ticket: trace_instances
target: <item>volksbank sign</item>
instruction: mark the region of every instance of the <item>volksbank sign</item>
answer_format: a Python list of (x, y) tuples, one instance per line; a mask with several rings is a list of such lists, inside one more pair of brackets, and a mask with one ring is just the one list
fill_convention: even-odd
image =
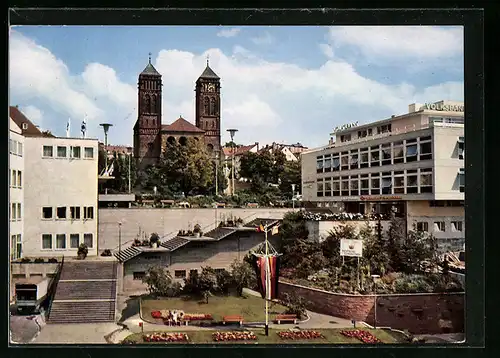
[(420, 109), (430, 110), (443, 111), (460, 112), (464, 112), (464, 105), (455, 105), (439, 103), (427, 103)]

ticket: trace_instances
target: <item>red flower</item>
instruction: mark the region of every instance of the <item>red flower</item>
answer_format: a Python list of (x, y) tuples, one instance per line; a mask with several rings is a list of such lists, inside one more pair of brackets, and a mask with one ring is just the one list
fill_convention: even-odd
[(364, 343), (370, 344), (381, 343), (383, 343), (381, 341), (368, 331), (361, 330), (355, 329), (357, 330), (346, 330), (339, 332), (343, 335), (350, 338), (356, 338)]
[(164, 332), (160, 333), (156, 332), (151, 334), (147, 334), (143, 336), (143, 340), (146, 342), (187, 342), (189, 338), (188, 338), (187, 334), (183, 333), (170, 333)]
[(280, 338), (287, 340), (304, 340), (313, 339), (324, 338), (324, 337), (320, 332), (316, 331), (283, 331), (276, 333), (278, 334)]
[(218, 342), (229, 341), (255, 340), (257, 340), (257, 338), (253, 332), (247, 332), (236, 331), (232, 332), (216, 332), (212, 334), (212, 336), (213, 340)]

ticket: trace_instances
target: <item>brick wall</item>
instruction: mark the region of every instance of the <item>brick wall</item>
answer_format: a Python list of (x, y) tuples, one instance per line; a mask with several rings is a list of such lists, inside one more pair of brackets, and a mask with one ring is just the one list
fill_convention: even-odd
[(425, 294), (375, 295), (357, 295), (339, 294), (292, 284), (280, 282), (280, 294), (294, 292), (309, 302), (308, 309), (313, 311), (347, 319), (353, 319), (366, 322), (373, 325), (375, 314), (375, 300), (376, 304), (376, 326), (389, 327), (402, 330), (406, 329), (413, 334), (427, 334), (449, 332), (464, 332), (464, 293), (442, 294)]

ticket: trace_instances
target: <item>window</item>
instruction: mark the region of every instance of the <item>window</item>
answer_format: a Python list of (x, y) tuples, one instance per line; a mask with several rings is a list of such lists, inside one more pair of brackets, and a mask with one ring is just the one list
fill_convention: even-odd
[(432, 159), (432, 146), (431, 142), (420, 142), (420, 160), (428, 160)]
[(391, 144), (389, 143), (382, 145), (382, 165), (390, 165), (391, 163), (392, 154), (391, 151)]
[(342, 152), (341, 155), (341, 169), (344, 170), (348, 170), (349, 168), (349, 156), (348, 152)]
[(373, 178), (372, 176), (371, 181), (371, 193), (372, 195), (376, 195), (380, 194), (380, 178)]
[(16, 220), (17, 208), (16, 203), (12, 203), (11, 206), (11, 220), (15, 221)]
[(417, 144), (413, 144), (409, 145), (407, 143), (406, 150), (406, 162), (412, 162), (417, 160), (418, 153), (418, 149)]
[(42, 249), (52, 249), (52, 234), (43, 234), (42, 237)]
[(341, 188), (342, 194), (340, 195), (349, 195), (349, 181), (348, 177), (342, 177), (341, 180)]
[(22, 212), (21, 203), (17, 203), (17, 220), (21, 220), (22, 216)]
[(350, 195), (359, 195), (359, 183), (357, 178), (352, 178), (350, 181)]
[(443, 123), (443, 118), (441, 117), (429, 117), (429, 123)]
[(404, 175), (394, 176), (394, 194), (404, 194)]
[(75, 234), (70, 234), (70, 248), (74, 249), (79, 247), (79, 234), (77, 233)]
[(21, 258), (22, 254), (22, 238), (21, 234), (18, 234), (16, 237), (16, 259)]
[(94, 151), (92, 147), (86, 147), (84, 150), (84, 154), (86, 159), (93, 159), (94, 157)]
[(17, 179), (16, 170), (12, 170), (11, 173), (11, 187), (15, 188), (16, 186), (17, 188)]
[(377, 134), (379, 134), (391, 132), (391, 124), (387, 124), (389, 125), (385, 125), (377, 127)]
[(189, 273), (190, 277), (194, 275), (197, 275), (198, 274), (198, 270), (196, 269), (191, 269)]
[(144, 272), (133, 272), (133, 280), (141, 280), (141, 282), (146, 275), (146, 273)]
[(317, 182), (317, 196), (319, 197), (323, 197), (324, 192), (323, 194), (324, 186), (322, 180), (321, 182)]
[(67, 211), (66, 207), (57, 207), (56, 212), (56, 219), (66, 219), (67, 214), (66, 210)]
[(359, 158), (357, 153), (353, 154), (351, 154), (350, 163), (350, 169), (357, 169), (358, 167), (358, 160)]
[(18, 188), (22, 188), (22, 173), (21, 171), (17, 171), (17, 186)]
[(383, 177), (382, 180), (382, 193), (383, 195), (392, 194), (392, 178), (390, 177)]
[(323, 157), (318, 157), (317, 160), (317, 173), (323, 173)]
[(339, 158), (339, 154), (334, 154), (332, 158), (332, 171), (337, 171), (339, 170), (340, 162)]
[(22, 123), (22, 128), (23, 130), (27, 130), (28, 129), (28, 125), (25, 121), (25, 123)]
[(341, 135), (340, 140), (341, 138), (341, 142), (343, 142), (350, 141), (351, 139), (351, 134), (347, 134), (345, 135)]
[(406, 190), (407, 194), (413, 194), (418, 193), (418, 175), (415, 173), (410, 173), (410, 171), (408, 171), (407, 174), (407, 179)]
[(460, 168), (462, 169), (459, 169), (459, 175), (458, 173), (459, 183), (459, 188), (460, 192), (464, 192), (465, 190), (465, 173), (464, 168)]
[(417, 230), (417, 231), (424, 232), (428, 232), (428, 222), (417, 222), (416, 226)]
[(11, 235), (11, 242), (10, 249), (11, 247), (10, 255), (11, 261), (15, 260), (16, 258), (16, 249), (15, 251), (16, 245), (16, 235)]
[(465, 147), (464, 136), (460, 136), (458, 142), (458, 157), (463, 160), (465, 157)]
[(93, 219), (94, 217), (94, 212), (93, 207), (84, 207), (84, 219)]
[(71, 147), (71, 157), (74, 158), (78, 159), (81, 158), (81, 148), (79, 147)]
[(437, 232), (445, 232), (445, 222), (441, 221), (437, 222), (434, 222), (434, 231)]
[(72, 220), (79, 220), (80, 218), (80, 207), (78, 206), (72, 206), (74, 207), (70, 207), (70, 216)]
[(361, 195), (368, 195), (369, 193), (369, 179), (361, 179)]
[(9, 145), (10, 153), (13, 154), (18, 154), (16, 153), (17, 149), (17, 145), (15, 143), (17, 142), (12, 139), (9, 140)]
[(58, 146), (57, 149), (57, 157), (60, 158), (66, 158), (67, 156), (67, 147), (63, 146)]
[(53, 157), (53, 147), (51, 146), (43, 146), (43, 157)]
[(331, 196), (331, 192), (332, 188), (331, 183), (331, 178), (327, 178), (326, 180), (325, 178), (324, 189), (324, 196)]
[(393, 145), (393, 156), (394, 164), (403, 163), (404, 161), (404, 157), (403, 142), (401, 141), (397, 142), (396, 141)]
[(19, 156), (23, 156), (23, 143), (19, 142), (18, 143), (18, 149), (17, 153)]
[(186, 278), (186, 270), (175, 270), (174, 273), (174, 278), (178, 278), (176, 279), (182, 278)]
[(376, 147), (371, 147), (370, 153), (371, 155), (371, 164), (370, 162), (371, 167), (375, 167), (380, 165), (380, 153), (379, 146), (374, 146)]
[(84, 236), (84, 243), (88, 248), (92, 248), (93, 246), (93, 234), (91, 233), (85, 233)]
[(367, 130), (361, 130), (363, 131), (358, 131), (358, 138), (362, 138), (367, 137), (368, 133)]
[(324, 172), (330, 172), (331, 170), (331, 162), (332, 164), (331, 156), (325, 156), (324, 165)]
[(332, 185), (332, 196), (340, 196), (340, 182), (337, 177), (336, 179), (333, 180)]
[(368, 150), (369, 149), (365, 148), (361, 150), (360, 157), (360, 167), (362, 168), (366, 168), (370, 165), (368, 164), (369, 162)]
[(45, 219), (52, 219), (53, 217), (53, 208), (51, 207), (43, 207), (42, 210), (42, 218)]
[(433, 180), (432, 175), (432, 171), (431, 167), (426, 169), (421, 169), (420, 178), (420, 193), (432, 193)]
[(463, 230), (463, 225), (462, 221), (455, 221), (451, 222), (451, 227), (453, 232), (462, 232)]
[(66, 247), (66, 235), (64, 234), (57, 234), (56, 237), (56, 249), (65, 249)]

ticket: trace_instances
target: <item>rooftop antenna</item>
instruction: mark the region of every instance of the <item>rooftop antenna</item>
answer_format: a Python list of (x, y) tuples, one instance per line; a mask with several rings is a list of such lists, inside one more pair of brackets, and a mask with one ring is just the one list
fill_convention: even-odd
[(149, 52), (149, 64), (151, 64), (151, 58), (152, 54), (153, 53)]
[(208, 53), (206, 58), (207, 64), (207, 68), (209, 65), (209, 55)]

